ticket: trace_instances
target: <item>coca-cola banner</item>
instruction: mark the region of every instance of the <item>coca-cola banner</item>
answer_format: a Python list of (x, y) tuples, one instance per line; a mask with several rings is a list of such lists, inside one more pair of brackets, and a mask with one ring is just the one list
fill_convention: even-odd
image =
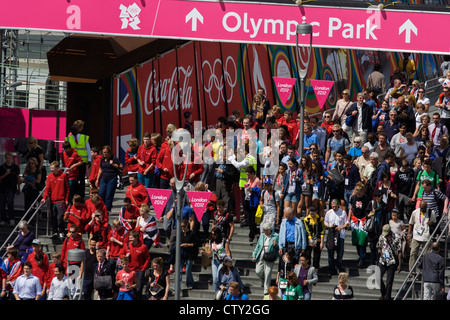
[[(131, 137), (136, 137), (140, 142), (145, 132), (166, 134), (166, 128), (169, 123), (174, 123), (176, 127), (184, 127), (185, 120), (183, 116), (186, 111), (192, 112), (192, 121), (201, 121), (204, 129), (215, 126), (219, 117), (232, 115), (234, 110), (239, 110), (242, 117), (247, 113), (258, 88), (263, 88), (271, 106), (278, 105), (284, 110), (298, 111), (300, 93), (298, 68), (295, 47), (248, 44), (192, 41), (187, 44), (148, 61), (115, 78), (113, 92), (114, 111), (113, 116), (113, 148), (124, 162), (124, 154), (128, 147), (127, 142)], [(306, 109), (310, 115), (317, 114), (320, 119), (323, 111), (334, 108), (344, 89), (350, 89), (352, 100), (356, 99), (356, 94), (366, 87), (366, 79), (373, 70), (373, 64), (380, 63), (387, 81), (397, 67), (400, 56), (392, 53), (342, 49), (314, 48), (306, 79)], [(418, 77), (423, 77), (422, 81), (435, 77), (440, 61), (436, 56), (415, 54), (411, 56), (417, 62), (427, 59), (427, 63), (418, 63)], [(285, 102), (276, 89), (273, 77), (297, 79), (291, 93)], [(326, 80), (334, 83), (325, 99), (319, 102), (310, 80)], [(305, 49), (300, 54), (302, 67), (308, 53)]]

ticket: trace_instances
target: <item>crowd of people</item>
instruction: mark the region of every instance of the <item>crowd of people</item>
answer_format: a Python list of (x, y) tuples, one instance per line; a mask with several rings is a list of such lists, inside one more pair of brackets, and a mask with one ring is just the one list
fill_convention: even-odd
[[(328, 250), (328, 274), (339, 275), (339, 283), (330, 295), (334, 299), (352, 299), (353, 292), (343, 268), (344, 240), (349, 233), (358, 256), (357, 267), (362, 268), (369, 262), (388, 275), (386, 283), (381, 282), (382, 299), (390, 299), (395, 272), (401, 270), (402, 260), (409, 255), (409, 270), (415, 269), (418, 255), (441, 219), (447, 215), (450, 186), (447, 182), (447, 154), (449, 149), (450, 93), (445, 81), (434, 112), (430, 112), (430, 103), (419, 83), (402, 78), (400, 74), (387, 85), (379, 75), (373, 74), (370, 87), (356, 94), (356, 102), (350, 99), (350, 90), (345, 89), (334, 110), (324, 112), (322, 119), (304, 112), (304, 132), (300, 132), (300, 115), (271, 105), (262, 88), (258, 90), (246, 116), (237, 110), (227, 117), (219, 117), (215, 127), (216, 135), (208, 135), (201, 145), (192, 140), (192, 159), (186, 164), (173, 165), (172, 151), (176, 144), (171, 137), (178, 127), (169, 123), (164, 134), (145, 132), (140, 145), (138, 138), (130, 138), (123, 165), (109, 146), (90, 148), (89, 137), (83, 134), (84, 121), (76, 121), (64, 143), (60, 161), (51, 161), (48, 175), (43, 164), (43, 152), (31, 136), (26, 168), (21, 178), (19, 170), (12, 162), (12, 154), (6, 153), (6, 162), (0, 169), (3, 202), (13, 209), (14, 194), (21, 191), (25, 194), (25, 210), (31, 207), (41, 189), (45, 188), (41, 203), (50, 207), (53, 237), (62, 240), (62, 251), (53, 253), (50, 260), (40, 247), (40, 243), (24, 220), (20, 226), (19, 240), (7, 248), (7, 258), (0, 269), (2, 284), (1, 299), (63, 299), (72, 294), (77, 281), (68, 277), (67, 270), (75, 265), (79, 267), (84, 299), (167, 299), (173, 289), (169, 274), (174, 273), (177, 226), (181, 227), (181, 274), (185, 274), (186, 288), (191, 291), (195, 286), (191, 268), (200, 253), (203, 266), (210, 267), (215, 299), (245, 300), (244, 287), (232, 253), (235, 224), (248, 228), (248, 240), (255, 245), (251, 258), (264, 291), (264, 299), (309, 300), (318, 278), (322, 249)], [(185, 190), (210, 191), (212, 195), (202, 219), (198, 221), (186, 193), (181, 194), (182, 203), (177, 203), (175, 181), (186, 171)], [(173, 189), (160, 220), (163, 227), (158, 229), (156, 218), (152, 214), (147, 188)], [(250, 129), (275, 129), (278, 135), (277, 146), (271, 146), (270, 136), (250, 139)], [(124, 175), (129, 181), (121, 208), (112, 207), (117, 188), (122, 188)], [(232, 146), (216, 136), (224, 136), (227, 129), (243, 129)], [(169, 246), (170, 255), (166, 262), (160, 257), (150, 258), (153, 247)], [(67, 252), (72, 249), (86, 250), (84, 261), (67, 261)], [(184, 128), (194, 135), (193, 115), (186, 110)], [(226, 151), (237, 149), (237, 143), (243, 143), (245, 152), (242, 159)], [(435, 297), (444, 286), (427, 286), (427, 297)], [(15, 221), (11, 210), (8, 217), (2, 203), (2, 223)], [(207, 153), (215, 163), (195, 161), (197, 156)], [(379, 88), (388, 88), (383, 101), (375, 98)], [(177, 206), (181, 206), (182, 220), (177, 222)], [(270, 157), (278, 157), (277, 168), (268, 170), (274, 164)], [(303, 150), (299, 150), (299, 139), (303, 139)], [(111, 220), (113, 210), (119, 216)], [(256, 156), (251, 153), (252, 146), (256, 148)], [(89, 238), (86, 245), (83, 236)]]

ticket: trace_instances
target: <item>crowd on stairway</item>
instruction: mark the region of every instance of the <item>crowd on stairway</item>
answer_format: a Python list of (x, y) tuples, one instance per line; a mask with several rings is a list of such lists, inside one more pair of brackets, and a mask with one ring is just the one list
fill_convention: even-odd
[[(366, 89), (357, 93), (353, 102), (350, 89), (343, 90), (334, 110), (325, 111), (322, 118), (304, 113), (303, 132), (300, 132), (300, 115), (270, 103), (261, 87), (255, 95), (247, 113), (242, 116), (240, 110), (218, 118), (214, 134), (206, 134), (201, 143), (192, 139), (192, 158), (187, 164), (173, 164), (172, 151), (178, 143), (172, 139), (173, 133), (181, 129), (169, 123), (164, 134), (145, 132), (140, 143), (138, 137), (131, 138), (123, 164), (109, 146), (91, 147), (82, 120), (75, 121), (63, 145), (60, 160), (51, 162), (49, 173), (45, 170), (43, 155), (34, 137), (30, 137), (26, 168), (21, 175), (9, 152), (5, 157), (6, 163), (0, 167), (2, 224), (14, 224), (14, 194), (23, 192), (27, 211), (43, 188), (44, 192), (39, 202), (50, 207), (52, 236), (62, 242), (62, 250), (47, 257), (25, 220), (20, 223), (18, 240), (7, 248), (7, 256), (0, 269), (2, 284), (1, 299), (65, 299), (74, 293), (75, 287), (68, 271), (78, 268), (84, 299), (167, 299), (173, 290), (170, 275), (175, 272), (176, 228), (181, 227), (181, 265), (188, 291), (196, 289), (191, 267), (201, 254), (203, 266), (209, 266), (216, 299), (242, 300), (248, 299), (233, 257), (233, 237), (236, 223), (248, 229), (248, 242), (255, 244), (251, 259), (265, 292), (261, 299), (310, 300), (317, 280), (322, 250), (327, 249), (329, 275), (338, 275), (338, 282), (330, 297), (337, 300), (355, 298), (343, 268), (344, 238), (351, 235), (353, 249), (358, 253), (358, 268), (376, 264), (388, 279), (381, 286), (381, 299), (392, 299), (393, 278), (407, 256), (410, 271), (417, 266), (416, 259), (440, 221), (447, 218), (450, 189), (447, 160), (450, 135), (450, 70), (443, 75), (442, 92), (437, 101), (431, 102), (419, 82), (401, 72), (386, 81), (377, 64)], [(183, 193), (182, 203), (177, 203), (175, 181), (186, 172), (185, 190), (210, 191), (212, 195), (202, 219), (198, 221), (188, 197)], [(420, 265), (428, 279), (427, 297), (433, 298), (444, 291), (443, 267), (439, 254), (428, 258), (434, 263)], [(150, 213), (152, 205), (146, 188), (173, 189), (160, 220), (164, 228), (158, 228), (156, 218)], [(128, 179), (122, 207), (114, 208), (113, 201), (117, 188), (124, 188), (123, 177)], [(153, 247), (169, 246), (170, 256), (166, 262), (160, 257), (151, 259)], [(71, 248), (85, 250), (84, 261), (68, 261), (68, 252)], [(190, 111), (185, 111), (183, 128), (194, 136), (195, 127)], [(240, 132), (232, 144), (224, 137), (230, 128)], [(200, 161), (196, 158), (207, 154), (214, 162)], [(181, 221), (177, 222), (177, 206), (181, 206)], [(429, 254), (437, 253), (440, 249), (434, 245)], [(413, 61), (406, 57), (403, 63), (409, 66)], [(238, 146), (242, 146), (243, 154), (237, 154)], [(111, 219), (112, 212), (117, 213), (118, 219)], [(385, 90), (384, 99), (376, 99)], [(272, 271), (276, 272), (276, 279), (271, 279)], [(431, 111), (432, 102), (437, 111)]]

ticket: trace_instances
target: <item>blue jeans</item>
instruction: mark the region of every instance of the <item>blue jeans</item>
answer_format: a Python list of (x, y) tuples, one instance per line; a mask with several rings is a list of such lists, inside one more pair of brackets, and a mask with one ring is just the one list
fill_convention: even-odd
[(211, 267), (212, 271), (212, 279), (214, 287), (214, 291), (216, 292), (219, 290), (218, 273), (219, 271), (222, 267), (222, 262), (216, 259), (212, 259)]
[(366, 246), (364, 246), (356, 245), (357, 252), (359, 256), (359, 261), (364, 261), (366, 256)]
[(182, 271), (184, 264), (186, 267), (186, 286), (189, 287), (193, 287), (194, 285), (194, 279), (192, 273), (192, 268), (194, 261), (195, 260), (185, 259), (181, 259), (180, 266), (180, 284), (179, 288), (181, 289), (182, 285)]
[(150, 174), (144, 175), (140, 173), (138, 173), (138, 181), (142, 184), (147, 188), (151, 188), (153, 187), (153, 183), (155, 175), (154, 174)]
[(99, 196), (103, 199), (108, 210), (109, 211), (111, 211), (113, 201), (117, 185), (117, 180), (116, 178), (108, 180), (102, 178), (100, 181), (99, 194)]

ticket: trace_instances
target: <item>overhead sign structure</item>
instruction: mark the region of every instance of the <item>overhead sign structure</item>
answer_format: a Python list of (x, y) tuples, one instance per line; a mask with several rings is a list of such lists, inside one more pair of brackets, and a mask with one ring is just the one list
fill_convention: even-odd
[[(449, 19), (449, 13), (390, 10), (380, 10), (376, 7), (356, 8), (302, 6), (272, 3), (208, 1), (166, 0), (79, 0), (75, 1), (63, 0), (43, 1), (21, 0), (19, 10), (13, 5), (3, 8), (0, 12), (0, 27), (11, 29), (34, 29), (80, 33), (202, 40), (209, 41), (295, 45), (297, 23), (307, 23), (313, 25), (313, 47), (323, 47), (446, 54), (450, 51), (450, 42), (442, 41), (442, 37), (436, 30), (436, 26), (446, 26)], [(307, 39), (300, 37), (299, 44), (306, 44)]]

